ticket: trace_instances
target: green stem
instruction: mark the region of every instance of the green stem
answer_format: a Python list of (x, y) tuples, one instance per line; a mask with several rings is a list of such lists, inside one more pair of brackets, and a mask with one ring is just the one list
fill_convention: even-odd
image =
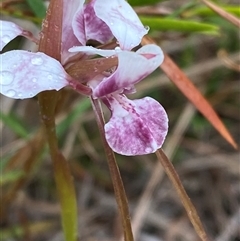
[(91, 98), (91, 102), (95, 113), (96, 119), (100, 133), (107, 158), (109, 168), (111, 177), (113, 184), (115, 195), (119, 211), (121, 218), (123, 228), (124, 236), (124, 240), (127, 241), (132, 241), (134, 240), (131, 227), (130, 216), (128, 207), (128, 203), (125, 191), (119, 170), (117, 165), (115, 156), (108, 144), (105, 137), (104, 124), (104, 118), (102, 112), (101, 106), (99, 101)]
[(177, 192), (187, 212), (189, 218), (195, 229), (197, 234), (198, 234), (202, 241), (207, 241), (209, 240), (199, 217), (195, 208), (187, 194), (174, 167), (165, 154), (162, 149), (156, 150), (156, 154), (158, 159), (161, 163), (166, 173), (171, 181)]
[(68, 163), (64, 157), (60, 152), (58, 148), (58, 143), (56, 134), (55, 117), (55, 108), (53, 108), (56, 104), (58, 97), (57, 93), (54, 91), (50, 92), (44, 92), (39, 94), (39, 102), (40, 110), (44, 126), (45, 126), (47, 141), (49, 146), (51, 158), (53, 163), (54, 175), (57, 191), (59, 197), (61, 208), (61, 212), (63, 229), (65, 238), (66, 241), (77, 241), (77, 207), (75, 190), (73, 180)]
[[(75, 189), (69, 166), (65, 158), (60, 152), (58, 148), (58, 142), (56, 133), (55, 118), (56, 106), (59, 99), (60, 92), (52, 91), (46, 91), (39, 94), (38, 96), (40, 111), (43, 123), (45, 127), (47, 140), (49, 146), (51, 158), (53, 163), (54, 174), (58, 196), (60, 201), (61, 209), (62, 224), (65, 238), (66, 241), (77, 241), (77, 207)], [(39, 43), (39, 51), (44, 53), (61, 62), (62, 25), (63, 7), (63, 0), (51, 0), (47, 12), (46, 17), (42, 25), (41, 37)]]

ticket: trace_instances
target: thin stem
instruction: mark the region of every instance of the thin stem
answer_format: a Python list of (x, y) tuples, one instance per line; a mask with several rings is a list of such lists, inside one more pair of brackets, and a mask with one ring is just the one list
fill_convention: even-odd
[(77, 208), (76, 197), (73, 179), (71, 173), (68, 163), (64, 157), (61, 153), (58, 148), (58, 142), (56, 134), (55, 117), (55, 108), (58, 97), (57, 93), (53, 91), (50, 92), (43, 92), (38, 95), (39, 101), (40, 111), (45, 128), (47, 141), (49, 146), (50, 154), (53, 165), (54, 175), (57, 191), (59, 197), (61, 208), (62, 223), (64, 232), (65, 240), (70, 241), (77, 241)]
[(130, 216), (128, 207), (128, 203), (125, 191), (119, 170), (116, 161), (115, 156), (112, 150), (109, 146), (107, 142), (105, 137), (104, 126), (104, 120), (101, 107), (100, 102), (91, 98), (91, 102), (95, 113), (98, 126), (102, 140), (106, 155), (112, 180), (116, 199), (119, 211), (121, 217), (124, 234), (124, 240), (127, 241), (132, 241), (134, 240), (131, 227)]
[(174, 168), (174, 167), (165, 154), (162, 149), (159, 149), (156, 153), (158, 159), (161, 163), (166, 173), (171, 181), (177, 192), (187, 212), (189, 218), (195, 229), (197, 234), (198, 234), (202, 241), (209, 241), (209, 240), (203, 226), (195, 208), (187, 194), (183, 186), (177, 173)]
[[(58, 148), (58, 142), (56, 133), (55, 118), (56, 107), (58, 102), (60, 93), (55, 91), (46, 91), (40, 93), (38, 97), (41, 117), (46, 131), (46, 135), (50, 151), (51, 158), (52, 160), (56, 185), (61, 207), (61, 212), (62, 222), (65, 239), (67, 241), (77, 241), (77, 208), (76, 197), (73, 179), (70, 170), (68, 163), (64, 157), (60, 152)], [(38, 50), (59, 61), (61, 61), (62, 26), (63, 4), (63, 0), (51, 0), (47, 12), (45, 20), (43, 22), (40, 41)]]

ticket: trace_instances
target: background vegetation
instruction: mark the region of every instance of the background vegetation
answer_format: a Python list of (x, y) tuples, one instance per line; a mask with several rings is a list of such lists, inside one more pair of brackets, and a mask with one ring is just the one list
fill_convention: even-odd
[[(129, 98), (148, 96), (155, 97), (168, 111), (170, 122), (169, 134), (163, 148), (179, 174), (186, 190), (193, 202), (210, 237), (217, 241), (240, 241), (239, 225), (240, 209), (239, 203), (240, 199), (239, 152), (233, 149), (170, 81), (159, 69), (148, 78), (137, 85), (138, 92)], [(240, 140), (239, 83), (239, 29), (228, 21), (212, 11), (200, 1), (149, 1), (131, 0), (132, 4), (145, 25), (151, 26), (150, 35), (171, 57), (201, 91), (212, 105), (238, 144)], [(1, 215), (1, 223), (0, 236), (2, 240), (23, 240), (28, 241), (63, 240), (60, 217), (60, 209), (53, 176), (53, 170), (45, 138), (40, 129), (39, 109), (36, 98), (25, 100), (14, 100), (1, 96), (1, 150)], [(102, 240), (106, 241), (118, 240), (121, 236), (121, 228), (105, 155), (90, 102), (86, 97), (81, 96), (66, 88), (62, 93), (61, 108), (57, 116), (57, 129), (60, 147), (64, 155), (69, 162), (74, 179), (79, 210), (79, 232), (81, 240), (88, 241)], [(131, 157), (117, 155), (117, 159), (127, 194), (133, 221), (132, 222), (139, 241), (175, 241), (179, 240), (190, 241), (199, 240), (189, 221), (177, 195), (154, 155)], [(35, 5), (40, 1), (26, 0), (1, 0), (1, 18), (14, 21), (37, 34), (39, 30), (39, 24), (44, 16), (45, 10), (40, 11), (43, 5)], [(240, 16), (239, 1), (223, 0), (214, 2), (235, 16)], [(19, 36), (3, 50), (20, 49), (34, 50), (35, 46)], [(147, 208), (147, 212), (141, 216), (141, 211)], [(156, 5), (143, 6), (147, 3)], [(106, 115), (110, 114), (105, 109)]]

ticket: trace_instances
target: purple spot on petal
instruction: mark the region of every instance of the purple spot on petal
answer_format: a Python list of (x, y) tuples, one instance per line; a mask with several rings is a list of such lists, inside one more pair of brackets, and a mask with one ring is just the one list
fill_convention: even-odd
[(168, 120), (166, 112), (158, 102), (151, 98), (147, 97), (146, 98), (132, 101), (128, 100), (126, 97), (119, 95), (115, 95), (108, 99), (112, 112), (112, 116), (109, 122), (105, 126), (105, 130), (106, 138), (111, 148), (116, 152), (120, 154), (127, 155), (140, 155), (152, 153), (162, 146), (168, 129)]

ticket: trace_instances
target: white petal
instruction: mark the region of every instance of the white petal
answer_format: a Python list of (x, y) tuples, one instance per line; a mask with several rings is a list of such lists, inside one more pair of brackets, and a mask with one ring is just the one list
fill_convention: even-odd
[(162, 50), (156, 45), (150, 44), (152, 45), (146, 45), (144, 46), (136, 52), (124, 51), (118, 53), (118, 65), (117, 69), (111, 76), (107, 77), (94, 89), (93, 94), (94, 97), (101, 97), (112, 93), (116, 91), (120, 91), (133, 85), (140, 81), (155, 70), (163, 61), (164, 56)]
[(6, 96), (16, 99), (21, 99), (30, 98), (34, 96), (40, 92), (46, 90), (58, 90), (68, 85), (68, 81), (72, 79), (65, 71), (59, 62), (43, 53), (39, 52), (37, 53), (33, 53), (21, 50), (13, 50), (0, 55), (1, 68), (0, 69), (0, 93)]
[(154, 152), (162, 146), (168, 131), (168, 120), (167, 115), (163, 107), (155, 100), (149, 97), (146, 97), (142, 99), (132, 101), (121, 95), (117, 95), (108, 98), (107, 106), (111, 106), (112, 114), (111, 118), (105, 126), (105, 135), (108, 143), (112, 150), (120, 154), (130, 156), (149, 154)]
[(79, 41), (78, 40), (74, 34), (72, 26), (73, 17), (79, 7), (80, 10), (83, 6), (84, 0), (64, 0), (63, 3), (63, 13), (62, 32), (62, 63), (64, 64), (71, 55), (68, 51), (69, 48), (73, 46), (79, 45)]
[(70, 47), (69, 52), (80, 52), (84, 53), (88, 55), (99, 55), (105, 57), (109, 57), (117, 54), (118, 52), (119, 54), (119, 50), (118, 49), (112, 50), (110, 50), (98, 49), (91, 46), (76, 46), (71, 48)]
[(87, 40), (86, 39), (85, 29), (84, 16), (84, 4), (83, 6), (84, 1), (81, 0), (81, 3), (78, 8), (74, 16), (73, 15), (72, 25), (72, 29), (74, 33), (75, 36), (82, 45), (85, 45)]
[(12, 22), (6, 21), (0, 21), (0, 51), (12, 40), (16, 37), (22, 34), (23, 30), (21, 27)]
[(111, 30), (113, 35), (114, 35), (119, 43), (121, 48), (125, 50), (130, 50), (134, 47), (140, 44), (142, 37), (147, 34), (148, 30), (144, 28), (142, 24), (137, 15), (130, 5), (124, 0), (96, 0), (94, 7), (96, 15), (106, 23)]

